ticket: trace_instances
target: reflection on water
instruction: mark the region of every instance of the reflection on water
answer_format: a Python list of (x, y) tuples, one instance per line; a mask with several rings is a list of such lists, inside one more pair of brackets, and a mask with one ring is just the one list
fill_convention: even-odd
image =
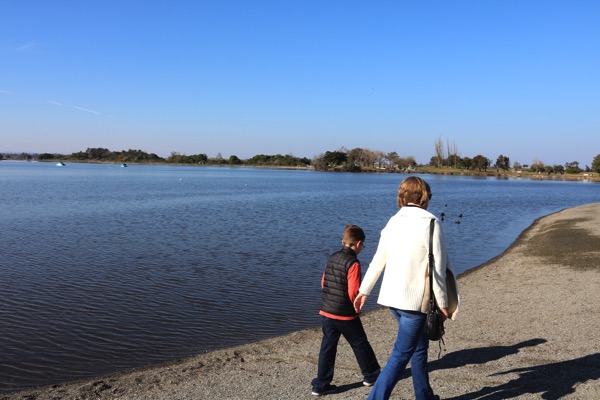
[[(319, 324), (320, 277), (326, 257), (340, 246), (342, 228), (347, 222), (361, 225), (367, 233), (366, 248), (359, 257), (366, 267), (375, 250), (379, 232), (396, 209), (396, 189), (403, 175), (344, 174), (303, 171), (157, 166), (69, 164), (57, 169), (54, 164), (4, 162), (0, 162), (0, 185), (2, 192), (0, 251), (0, 355), (0, 390), (64, 381), (170, 359), (256, 340)], [(459, 273), (500, 254), (536, 218), (571, 206), (600, 201), (599, 185), (591, 183), (547, 182), (426, 176), (435, 194), (429, 209), (439, 216), (444, 213), (444, 229), (452, 262)]]

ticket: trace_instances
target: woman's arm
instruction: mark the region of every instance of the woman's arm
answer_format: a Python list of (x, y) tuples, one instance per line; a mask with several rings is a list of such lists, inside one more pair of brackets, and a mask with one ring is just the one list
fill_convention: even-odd
[(387, 255), (387, 248), (386, 244), (385, 235), (382, 231), (376, 252), (363, 279), (363, 281), (360, 287), (359, 292), (364, 295), (369, 295), (371, 291), (375, 285), (386, 265)]
[[(446, 271), (448, 264), (448, 259), (445, 241), (442, 229), (441, 228), (441, 224), (436, 219), (435, 224), (433, 240), (433, 250), (435, 266), (433, 273), (434, 277), (433, 282), (433, 287), (436, 300), (439, 308), (443, 309), (447, 309), (448, 305), (448, 299), (446, 285)], [(447, 310), (443, 314), (447, 316), (448, 314)]]

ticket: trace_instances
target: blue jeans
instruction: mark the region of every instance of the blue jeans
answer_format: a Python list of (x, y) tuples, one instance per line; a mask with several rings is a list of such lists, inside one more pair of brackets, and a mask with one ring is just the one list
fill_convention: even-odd
[(371, 391), (368, 400), (388, 399), (410, 360), (411, 370), (416, 400), (425, 400), (433, 398), (433, 392), (429, 384), (427, 361), (429, 341), (425, 334), (424, 327), (426, 314), (416, 311), (407, 311), (390, 308), (391, 312), (398, 321), (398, 335), (392, 352), (386, 364)]
[(322, 317), (322, 324), (323, 336), (321, 344), (318, 362), (318, 371), (317, 376), (312, 382), (312, 389), (316, 391), (321, 391), (333, 380), (335, 363), (337, 352), (337, 348), (340, 336), (343, 335), (350, 345), (354, 353), (365, 381), (371, 382), (375, 380), (380, 371), (380, 366), (377, 361), (375, 354), (368, 340), (360, 318), (356, 318), (351, 320), (337, 320), (325, 317)]

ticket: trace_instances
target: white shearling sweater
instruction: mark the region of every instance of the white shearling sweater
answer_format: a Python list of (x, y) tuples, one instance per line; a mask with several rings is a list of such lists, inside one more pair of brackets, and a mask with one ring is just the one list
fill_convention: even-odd
[(435, 262), (435, 269), (433, 273), (433, 289), (439, 307), (448, 307), (448, 297), (446, 287), (446, 269), (450, 267), (443, 235), (439, 221), (435, 216), (426, 210), (416, 206), (409, 205), (401, 208), (388, 222), (382, 232), (376, 252), (365, 275), (359, 290), (362, 294), (369, 295), (383, 271), (384, 273), (378, 300), (378, 304), (404, 310), (420, 311), (425, 289), (428, 263), (430, 220), (435, 219), (433, 243), (433, 251)]

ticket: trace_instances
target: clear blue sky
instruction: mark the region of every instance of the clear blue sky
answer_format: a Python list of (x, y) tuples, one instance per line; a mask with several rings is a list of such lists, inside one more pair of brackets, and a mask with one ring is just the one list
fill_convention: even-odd
[(329, 150), (360, 147), (414, 157), (425, 164), (434, 153), (435, 138), (456, 144), (462, 157), (481, 154), (495, 160), (500, 153), (526, 165), (537, 159), (548, 165), (576, 161), (584, 168), (600, 150), (600, 1), (511, 0), (463, 1), (222, 0), (172, 1), (126, 0), (68, 1), (0, 0), (0, 152), (55, 152), (65, 154), (99, 146), (114, 150), (139, 149), (167, 157), (172, 150), (183, 154), (236, 155), (243, 159), (259, 154), (289, 154), (309, 158)]

